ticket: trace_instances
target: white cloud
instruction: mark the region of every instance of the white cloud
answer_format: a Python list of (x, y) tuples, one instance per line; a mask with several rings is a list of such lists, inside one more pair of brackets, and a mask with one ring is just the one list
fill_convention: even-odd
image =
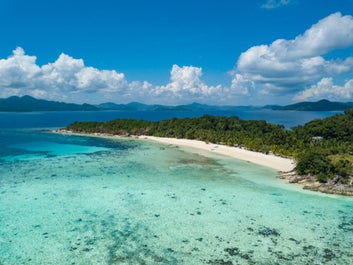
[(265, 3), (260, 7), (267, 9), (272, 9), (287, 5), (292, 1), (290, 0), (267, 0), (266, 3)]
[(186, 66), (180, 67), (174, 64), (170, 73), (170, 83), (163, 86), (156, 87), (154, 94), (159, 97), (166, 99), (164, 100), (172, 99), (177, 102), (187, 101), (189, 102), (197, 100), (202, 102), (205, 98), (210, 99), (216, 95), (219, 95), (220, 90), (222, 89), (220, 85), (216, 86), (209, 86), (201, 80), (202, 74), (202, 68), (195, 67), (191, 66)]
[(12, 55), (5, 59), (0, 59), (0, 92), (2, 96), (19, 95), (24, 95), (26, 94), (41, 98), (70, 99), (71, 94), (81, 93), (105, 93), (120, 92), (126, 90), (128, 83), (125, 78), (124, 74), (115, 71), (101, 70), (91, 67), (85, 67), (83, 59), (75, 59), (65, 54), (61, 54), (55, 62), (40, 66), (36, 65), (36, 57), (27, 55), (22, 48), (19, 47), (14, 50)]
[(245, 78), (243, 75), (235, 73), (232, 82), (231, 87), (232, 91), (234, 94), (243, 95), (248, 95), (250, 94), (250, 90), (254, 89), (255, 85), (253, 81)]
[(245, 78), (263, 86), (269, 92), (292, 93), (310, 85), (325, 76), (336, 76), (353, 70), (353, 57), (349, 57), (344, 59), (325, 59), (323, 56), (333, 51), (353, 46), (353, 16), (342, 16), (341, 13), (335, 13), (323, 19), (309, 29), (302, 35), (297, 36), (294, 40), (288, 40), (280, 39), (275, 41), (270, 45), (262, 45), (252, 47), (240, 55), (234, 72), (243, 75)]
[(59, 58), (53, 63), (49, 63), (41, 67), (41, 71), (40, 75), (37, 79), (36, 87), (45, 89), (65, 91), (66, 93), (74, 91), (76, 88), (77, 83), (77, 79), (74, 75), (85, 67), (82, 59), (75, 59), (65, 54), (60, 54)]
[(353, 79), (346, 81), (343, 86), (335, 85), (333, 82), (333, 78), (326, 78), (321, 79), (318, 83), (312, 86), (308, 89), (301, 92), (296, 95), (294, 99), (299, 101), (314, 100), (318, 100), (324, 98), (331, 100), (335, 100), (350, 99), (353, 95)]
[(49, 87), (58, 87), (63, 91), (69, 91), (74, 92), (83, 91), (92, 93), (94, 92), (103, 91), (112, 92), (124, 89), (127, 85), (124, 74), (113, 71), (101, 70), (91, 67), (86, 67), (82, 59), (75, 59), (65, 54), (61, 54), (55, 62), (42, 66), (42, 75), (38, 82)]
[(341, 13), (337, 12), (326, 17), (314, 25), (303, 34), (298, 36), (293, 40), (288, 41), (282, 40), (277, 41), (274, 46), (278, 45), (276, 48), (281, 56), (289, 56), (289, 58), (303, 58), (316, 56), (324, 54), (336, 49), (347, 48), (353, 44), (353, 17), (348, 15), (343, 17)]
[(1, 87), (5, 88), (20, 89), (25, 87), (32, 83), (33, 78), (35, 78), (40, 71), (40, 68), (35, 64), (36, 60), (36, 56), (29, 56), (25, 55), (23, 48), (18, 48), (13, 51), (13, 56), (11, 56), (6, 59), (0, 59), (0, 83)]
[(182, 95), (186, 92), (191, 95), (194, 94), (198, 94), (203, 95), (201, 94), (207, 93), (207, 86), (202, 82), (200, 78), (202, 75), (202, 69), (197, 67), (190, 66), (186, 66), (180, 67), (177, 65), (173, 65), (172, 69), (170, 73), (171, 77), (170, 78), (171, 82), (164, 86), (159, 87), (155, 93), (158, 94), (166, 92), (170, 92), (175, 95), (178, 96)]
[(149, 103), (157, 103), (170, 104), (185, 103), (194, 101), (205, 102), (209, 100), (216, 100), (220, 97), (222, 88), (220, 85), (216, 86), (209, 86), (202, 81), (202, 69), (197, 67), (189, 66), (181, 66), (173, 65), (170, 75), (170, 81), (167, 85), (155, 86), (146, 81), (136, 81), (128, 82), (123, 73), (119, 73), (115, 71), (101, 70), (91, 67), (85, 65), (83, 59), (77, 59), (65, 54), (61, 54), (55, 62), (46, 64), (42, 66), (37, 65), (35, 56), (26, 55), (23, 49), (19, 47), (14, 50), (12, 55), (5, 59), (0, 60), (0, 96), (3, 97), (15, 95), (31, 95), (35, 97), (76, 102), (93, 102), (97, 103), (106, 100), (118, 102), (124, 102), (139, 101)]
[(75, 78), (78, 80), (76, 85), (77, 89), (82, 90), (92, 90), (89, 92), (96, 92), (100, 90), (107, 92), (117, 92), (123, 90), (125, 90), (128, 84), (123, 73), (118, 73), (115, 71), (99, 70), (92, 67), (85, 67), (75, 74)]

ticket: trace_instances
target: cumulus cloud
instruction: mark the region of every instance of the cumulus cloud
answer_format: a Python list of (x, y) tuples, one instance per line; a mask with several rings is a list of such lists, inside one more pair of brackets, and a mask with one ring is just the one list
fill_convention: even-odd
[(260, 7), (267, 9), (272, 9), (287, 5), (292, 1), (290, 0), (267, 0), (266, 3), (265, 3)]
[(124, 74), (115, 71), (101, 70), (91, 67), (87, 67), (82, 59), (77, 59), (65, 54), (61, 54), (55, 62), (46, 64), (42, 66), (37, 65), (35, 56), (26, 55), (23, 49), (19, 47), (14, 50), (12, 55), (5, 59), (0, 59), (0, 92), (2, 96), (15, 95), (24, 95), (26, 94), (41, 98), (46, 98), (65, 99), (70, 98), (70, 94), (82, 92), (87, 93), (112, 93), (127, 90), (128, 84), (125, 78)]
[(127, 85), (127, 82), (123, 73), (118, 73), (112, 69), (111, 71), (105, 70), (99, 70), (95, 68), (85, 66), (83, 59), (76, 59), (62, 53), (54, 63), (50, 63), (41, 67), (41, 75), (37, 80), (38, 82), (37, 87), (45, 87), (55, 89), (59, 89), (60, 91), (64, 91), (76, 93), (82, 91), (90, 93), (101, 92), (113, 92), (125, 89)]
[(5, 88), (17, 90), (22, 88), (28, 86), (28, 84), (32, 83), (33, 78), (40, 72), (40, 68), (35, 64), (36, 60), (36, 56), (26, 56), (22, 48), (18, 48), (13, 51), (13, 56), (11, 56), (7, 59), (0, 59), (0, 78), (1, 86)]
[[(269, 92), (280, 93), (292, 93), (309, 86), (324, 76), (336, 76), (353, 70), (353, 57), (349, 57), (344, 59), (325, 59), (324, 56), (333, 51), (353, 46), (353, 16), (344, 16), (340, 13), (334, 13), (323, 19), (309, 29), (302, 35), (297, 36), (295, 39), (289, 40), (280, 39), (275, 41), (269, 45), (261, 45), (252, 47), (240, 55), (234, 73), (241, 74), (245, 78), (261, 85)], [(238, 78), (235, 75), (234, 79)]]
[(189, 99), (190, 102), (197, 99), (201, 101), (206, 98), (211, 97), (218, 95), (222, 88), (220, 85), (216, 86), (209, 86), (201, 80), (202, 74), (202, 68), (190, 66), (186, 66), (180, 67), (174, 64), (170, 73), (170, 83), (163, 86), (156, 87), (154, 92), (156, 96), (161, 97), (167, 99), (171, 97), (178, 101)]
[(331, 100), (335, 100), (350, 99), (353, 94), (353, 79), (346, 81), (344, 85), (340, 86), (333, 83), (333, 78), (328, 78), (326, 77), (321, 79), (318, 83), (303, 91), (299, 93), (295, 96), (295, 100), (305, 101), (308, 100), (318, 100), (324, 98)]
[(98, 101), (106, 100), (120, 102), (124, 102), (139, 101), (149, 103), (167, 103), (172, 104), (215, 99), (220, 96), (221, 86), (208, 86), (202, 79), (202, 69), (197, 67), (173, 65), (170, 75), (170, 82), (165, 85), (155, 86), (146, 81), (136, 81), (128, 82), (124, 74), (111, 70), (101, 70), (85, 65), (83, 59), (76, 59), (68, 55), (62, 53), (55, 62), (39, 66), (36, 62), (36, 56), (32, 56), (26, 55), (23, 49), (19, 47), (14, 50), (12, 55), (5, 59), (0, 59), (0, 96), (3, 97), (15, 95), (31, 95), (38, 98), (42, 98), (71, 101), (90, 101), (94, 98)]
[(243, 95), (250, 95), (250, 91), (255, 88), (255, 84), (253, 81), (246, 78), (243, 75), (235, 73), (232, 81), (231, 88), (234, 94)]
[(353, 57), (339, 58), (333, 58), (335, 50), (348, 48), (353, 46), (353, 16), (344, 16), (340, 13), (335, 13), (321, 20), (302, 34), (291, 40), (278, 39), (269, 45), (261, 45), (252, 47), (240, 55), (235, 68), (230, 72), (232, 80), (229, 85), (209, 85), (204, 81), (202, 68), (193, 66), (183, 66), (173, 65), (170, 74), (170, 81), (166, 84), (154, 85), (146, 81), (128, 81), (124, 73), (120, 73), (114, 70), (101, 70), (90, 66), (86, 66), (83, 59), (77, 59), (63, 53), (54, 61), (41, 66), (36, 63), (37, 58), (26, 54), (22, 48), (17, 47), (8, 58), (0, 59), (0, 98), (15, 95), (30, 95), (41, 98), (79, 102), (97, 103), (104, 101), (111, 101), (123, 103), (138, 101), (146, 103), (181, 104), (195, 101), (203, 103), (222, 104), (230, 104), (241, 103), (244, 98), (248, 101), (276, 95), (282, 98), (286, 95), (295, 95), (295, 100), (319, 99), (323, 97), (334, 99), (347, 99), (353, 96), (353, 81), (349, 80), (343, 85), (335, 85), (333, 80), (353, 71)]

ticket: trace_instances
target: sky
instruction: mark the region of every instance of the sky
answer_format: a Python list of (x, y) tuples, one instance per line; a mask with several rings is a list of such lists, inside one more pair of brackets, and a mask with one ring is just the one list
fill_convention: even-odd
[(31, 95), (38, 98), (67, 102), (96, 104), (104, 102), (126, 103), (135, 102), (150, 104), (178, 105), (195, 102), (213, 105), (242, 105), (289, 104), (301, 101), (314, 101), (322, 99), (337, 101), (353, 101), (353, 0), (50, 0), (0, 0), (0, 97)]

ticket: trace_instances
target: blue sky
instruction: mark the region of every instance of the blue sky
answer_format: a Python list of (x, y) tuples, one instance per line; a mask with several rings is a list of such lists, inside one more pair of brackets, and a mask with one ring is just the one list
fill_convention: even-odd
[(0, 5), (0, 97), (28, 94), (39, 98), (80, 103), (97, 103), (109, 101), (124, 103), (135, 101), (147, 103), (159, 103), (172, 105), (196, 102), (221, 105), (240, 105), (289, 104), (297, 101), (326, 99), (344, 101), (353, 101), (353, 4), (351, 0), (156, 0), (93, 0), (51, 1), (1, 0)]

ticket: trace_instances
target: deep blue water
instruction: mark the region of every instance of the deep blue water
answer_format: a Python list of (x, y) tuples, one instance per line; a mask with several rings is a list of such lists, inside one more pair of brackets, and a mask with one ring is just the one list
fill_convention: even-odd
[(207, 114), (218, 116), (237, 116), (242, 119), (249, 120), (265, 120), (272, 123), (284, 125), (286, 128), (290, 128), (294, 126), (301, 125), (314, 119), (323, 118), (333, 115), (340, 112), (312, 112), (284, 111), (262, 110), (258, 109), (252, 110), (240, 110), (228, 111), (133, 111), (129, 112), (125, 111), (75, 112), (41, 112), (19, 113), (8, 113), (0, 112), (0, 128), (51, 128), (64, 127), (73, 122), (78, 121), (106, 121), (121, 118), (130, 118), (154, 121), (173, 118), (198, 117)]

